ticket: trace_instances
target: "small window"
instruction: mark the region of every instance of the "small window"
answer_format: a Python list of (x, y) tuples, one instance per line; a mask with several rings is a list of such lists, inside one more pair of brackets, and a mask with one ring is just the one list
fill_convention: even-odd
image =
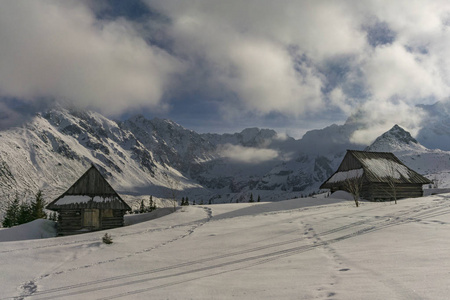
[(113, 217), (113, 210), (111, 209), (104, 209), (102, 213), (103, 217), (104, 217), (108, 218)]

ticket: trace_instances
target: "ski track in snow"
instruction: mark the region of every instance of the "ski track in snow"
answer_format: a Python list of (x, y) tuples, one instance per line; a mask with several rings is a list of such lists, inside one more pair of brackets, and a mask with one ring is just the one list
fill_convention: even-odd
[[(329, 230), (319, 232), (309, 223), (301, 222), (302, 234), (288, 240), (266, 244), (262, 246), (227, 253), (146, 271), (126, 274), (97, 280), (40, 291), (35, 288), (37, 281), (29, 281), (28, 286), (24, 285), (24, 292), (21, 299), (31, 296), (41, 299), (52, 299), (60, 297), (74, 296), (101, 290), (111, 290), (126, 286), (130, 286), (170, 278), (172, 282), (126, 292), (117, 291), (117, 293), (101, 299), (111, 299), (125, 297), (172, 286), (203, 278), (207, 276), (214, 276), (255, 266), (320, 248), (325, 256), (332, 261), (331, 265), (336, 271), (330, 275), (328, 286), (320, 287), (318, 292), (322, 293), (322, 297), (333, 298), (336, 294), (331, 288), (339, 283), (338, 278), (338, 272), (351, 272), (353, 268), (365, 269), (350, 262), (337, 253), (331, 245), (337, 242), (367, 234), (391, 227), (413, 222), (421, 222), (425, 219), (450, 214), (450, 207), (448, 203), (448, 197), (441, 196), (443, 200), (438, 200), (431, 204), (422, 205), (413, 209), (405, 209), (382, 217), (374, 216)], [(380, 280), (396, 294), (413, 300), (418, 296), (403, 288), (397, 281), (389, 281), (372, 270), (368, 270), (374, 280)], [(207, 219), (188, 230), (185, 234), (157, 246), (160, 247), (164, 245), (189, 236), (198, 228), (213, 219), (211, 209), (203, 208), (208, 215)], [(150, 251), (157, 247), (153, 247), (122, 257), (86, 266), (87, 267), (129, 257)], [(51, 275), (58, 275), (58, 273), (41, 275), (38, 280)], [(306, 220), (317, 214), (304, 215)], [(178, 269), (191, 267), (184, 271)], [(186, 275), (195, 276), (187, 279)], [(225, 259), (229, 261), (219, 262)], [(29, 291), (28, 295), (25, 291)]]
[[(20, 296), (13, 299), (22, 300), (25, 298), (33, 296), (38, 293), (37, 282), (42, 279), (63, 274), (104, 264), (111, 263), (143, 254), (162, 247), (166, 245), (187, 237), (194, 233), (196, 229), (202, 226), (211, 220), (212, 216), (212, 210), (207, 207), (202, 207), (207, 216), (207, 217), (199, 222), (192, 222), (185, 224), (166, 227), (163, 230), (188, 226), (192, 226), (184, 234), (155, 246), (131, 253), (127, 255), (121, 256), (106, 260), (97, 262), (79, 267), (71, 268), (41, 275), (33, 280), (24, 283), (18, 288), (22, 291)], [(120, 236), (126, 236), (138, 234), (142, 234), (161, 230), (155, 229), (157, 230), (143, 230), (125, 234), (117, 235)], [(98, 239), (91, 239), (80, 241), (83, 245), (89, 245), (83, 243), (94, 241), (98, 242)], [(52, 247), (64, 245), (79, 244), (74, 242), (75, 243), (65, 243), (48, 246), (48, 247)], [(47, 248), (44, 246), (41, 247), (21, 249), (19, 250), (26, 250), (42, 248)], [(55, 268), (58, 268), (68, 261), (66, 261)], [(3, 251), (6, 252), (16, 251), (15, 250)]]
[[(100, 241), (97, 237), (95, 238), (86, 239), (82, 240), (72, 241), (47, 245), (32, 247), (21, 248), (11, 249), (0, 251), (0, 254), (5, 253), (21, 251), (26, 251), (39, 249), (74, 245), (78, 244), (83, 245), (87, 245), (87, 243), (96, 242)], [(135, 235), (168, 230), (175, 228), (179, 228), (189, 226), (197, 226), (199, 221), (195, 221), (191, 222), (161, 228), (157, 228), (135, 231), (128, 233), (118, 234), (117, 236), (119, 237)], [(210, 209), (204, 208), (207, 213), (207, 222), (211, 218), (211, 214)]]

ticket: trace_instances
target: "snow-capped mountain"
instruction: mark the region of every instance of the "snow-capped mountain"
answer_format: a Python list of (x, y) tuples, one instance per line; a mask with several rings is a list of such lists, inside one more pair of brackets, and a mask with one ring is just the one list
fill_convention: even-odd
[[(272, 193), (290, 193), (294, 196), (305, 195), (317, 190), (320, 184), (333, 173), (341, 161), (347, 149), (363, 150), (364, 146), (351, 143), (352, 134), (360, 127), (354, 116), (342, 125), (332, 125), (320, 130), (309, 131), (299, 140), (280, 135), (269, 129), (248, 128), (239, 133), (229, 134), (200, 134), (184, 128), (172, 121), (159, 119), (149, 120), (142, 116), (135, 116), (125, 121), (113, 121), (97, 113), (58, 107), (47, 112), (37, 115), (25, 125), (0, 132), (0, 189), (3, 201), (25, 191), (33, 193), (41, 188), (49, 199), (61, 194), (88, 168), (91, 162), (96, 164), (118, 192), (124, 195), (152, 195), (168, 199), (171, 190), (178, 190), (178, 197), (186, 196), (199, 202), (204, 201), (230, 202), (245, 199), (251, 193), (263, 194), (264, 200), (269, 200)], [(407, 132), (397, 125), (381, 136), (366, 150), (393, 152), (409, 166), (420, 173), (432, 176), (450, 171), (447, 165), (450, 160), (449, 152), (429, 149), (422, 145)]]
[(302, 142), (286, 136), (279, 136), (274, 130), (250, 128), (234, 134), (199, 134), (168, 120), (155, 119), (149, 120), (139, 115), (122, 122), (113, 121), (95, 112), (58, 108), (37, 115), (25, 125), (0, 132), (0, 190), (4, 196), (3, 200), (13, 197), (15, 193), (27, 191), (31, 194), (41, 188), (50, 199), (64, 192), (89, 166), (91, 162), (96, 164), (100, 170), (120, 193), (135, 195), (155, 195), (166, 198), (170, 189), (180, 190), (180, 195), (194, 196), (205, 200), (215, 198), (227, 201), (244, 197), (250, 190), (272, 191), (277, 190), (281, 192), (292, 191), (306, 194), (317, 189), (318, 185), (332, 173), (337, 162), (335, 156), (311, 155), (302, 150)]
[(397, 154), (405, 152), (422, 152), (426, 151), (426, 148), (420, 144), (417, 140), (412, 137), (411, 134), (399, 126), (395, 124), (391, 129), (380, 136), (368, 147), (365, 149), (366, 151), (383, 152), (396, 152)]
[(450, 152), (437, 149), (428, 149), (411, 136), (411, 134), (396, 124), (395, 126), (379, 137), (368, 147), (364, 150), (370, 151), (383, 152), (392, 152), (404, 163), (413, 170), (425, 175), (430, 179), (442, 182), (441, 187), (445, 187), (450, 186), (448, 175), (450, 171)]

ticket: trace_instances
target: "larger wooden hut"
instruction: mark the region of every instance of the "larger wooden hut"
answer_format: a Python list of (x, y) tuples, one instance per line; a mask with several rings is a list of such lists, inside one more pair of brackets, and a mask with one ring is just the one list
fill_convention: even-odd
[(105, 179), (93, 164), (67, 191), (46, 206), (47, 209), (57, 211), (59, 215), (58, 222), (58, 235), (64, 235), (75, 234), (90, 231), (109, 229), (119, 227), (124, 225), (124, 214), (131, 209)]
[(343, 190), (351, 193), (355, 185), (359, 185), (360, 196), (365, 199), (373, 201), (378, 200), (383, 201), (403, 198), (420, 197), (423, 195), (422, 185), (432, 183), (426, 178), (404, 165), (394, 154), (385, 152), (375, 152), (348, 150), (337, 171), (326, 181), (319, 187), (322, 189), (329, 189), (333, 192), (339, 190)]

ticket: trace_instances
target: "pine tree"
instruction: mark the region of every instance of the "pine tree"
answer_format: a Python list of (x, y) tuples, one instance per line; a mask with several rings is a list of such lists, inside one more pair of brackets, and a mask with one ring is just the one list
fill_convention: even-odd
[(253, 194), (251, 192), (250, 197), (249, 203), (253, 203), (254, 202), (253, 198)]
[(24, 224), (33, 221), (34, 219), (31, 206), (29, 203), (23, 202), (22, 202), (19, 207), (17, 221), (18, 224)]
[(185, 204), (187, 207), (189, 205), (189, 201), (188, 197), (186, 197)]
[(35, 196), (35, 200), (31, 202), (31, 208), (33, 219), (37, 219), (46, 218), (47, 215), (46, 214), (44, 210), (44, 208), (46, 204), (43, 198), (41, 189), (40, 191), (39, 189)]
[(145, 212), (145, 208), (144, 201), (142, 198), (139, 211), (140, 213), (144, 213)]
[(108, 244), (112, 244), (113, 242), (111, 235), (110, 235), (107, 233), (105, 233), (105, 234), (102, 238), (103, 243)]
[(153, 202), (152, 195), (150, 195), (149, 202), (149, 209), (148, 209), (150, 212), (154, 210), (153, 205), (154, 205)]
[(181, 204), (181, 206), (185, 206), (185, 199), (186, 198), (182, 197)]
[(257, 202), (260, 202), (261, 200), (260, 194), (259, 196), (258, 194)]
[(20, 206), (20, 202), (17, 193), (13, 201), (8, 202), (6, 209), (4, 218), (2, 222), (2, 226), (5, 227), (10, 227), (18, 225), (18, 217)]

